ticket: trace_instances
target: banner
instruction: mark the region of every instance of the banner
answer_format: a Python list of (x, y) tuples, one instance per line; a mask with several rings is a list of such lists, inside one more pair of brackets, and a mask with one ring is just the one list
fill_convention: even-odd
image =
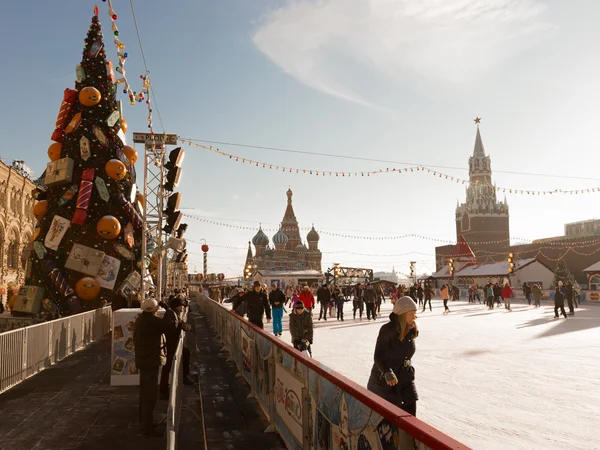
[(276, 368), (275, 396), (276, 400), (276, 413), (286, 427), (299, 444), (303, 442), (302, 420), (303, 418), (302, 391), (304, 386), (303, 382), (299, 380), (288, 372), (283, 366), (277, 363)]

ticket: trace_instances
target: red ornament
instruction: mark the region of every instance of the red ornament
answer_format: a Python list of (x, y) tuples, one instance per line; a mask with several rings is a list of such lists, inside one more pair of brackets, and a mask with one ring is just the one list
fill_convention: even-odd
[(209, 249), (208, 245), (204, 244), (201, 247), (202, 251), (205, 253), (206, 253), (210, 250)]

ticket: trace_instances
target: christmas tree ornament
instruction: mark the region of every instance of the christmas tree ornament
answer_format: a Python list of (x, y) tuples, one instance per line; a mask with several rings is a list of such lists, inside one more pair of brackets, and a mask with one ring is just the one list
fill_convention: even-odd
[(100, 178), (101, 177), (96, 177), (95, 180), (96, 190), (97, 188), (100, 197), (103, 201), (108, 202), (110, 198), (109, 192), (105, 183), (104, 179)]
[(75, 293), (69, 285), (67, 279), (53, 261), (45, 261), (45, 264), (42, 266), (47, 274), (48, 280), (56, 289), (63, 298), (69, 297), (75, 295)]
[(52, 299), (48, 298), (44, 298), (42, 301), (42, 306), (46, 312), (47, 312), (52, 315), (56, 315), (59, 311), (59, 309), (55, 302)]
[(96, 106), (101, 100), (101, 94), (99, 90), (91, 86), (87, 86), (82, 89), (79, 93), (78, 97), (80, 103), (87, 107)]
[(85, 169), (82, 174), (82, 179), (80, 183), (75, 213), (72, 219), (72, 223), (83, 225), (87, 217), (89, 207), (93, 188), (92, 181), (94, 177), (94, 173), (95, 169)]
[(131, 222), (130, 222), (125, 226), (124, 233), (124, 240), (127, 245), (131, 248), (133, 248), (134, 244), (134, 233), (133, 226)]
[(53, 219), (44, 241), (46, 248), (53, 250), (57, 250), (62, 240), (70, 225), (70, 221), (67, 219), (57, 215), (54, 215)]
[(43, 244), (39, 241), (35, 241), (33, 244), (34, 250), (38, 258), (38, 259), (42, 260), (46, 257), (47, 253), (47, 251)]
[(71, 111), (74, 102), (77, 97), (77, 91), (68, 88), (64, 90), (63, 98), (56, 121), (55, 127), (58, 129), (64, 129)]
[(111, 256), (106, 255), (103, 260), (102, 265), (97, 277), (101, 287), (106, 289), (113, 290), (114, 288), (121, 264), (120, 260)]
[(101, 53), (99, 52), (103, 49), (104, 45), (101, 39), (96, 39), (91, 46), (88, 52), (87, 53), (88, 57), (93, 58), (95, 58)]
[(55, 142), (50, 145), (48, 149), (48, 156), (51, 161), (55, 161), (61, 158), (62, 145), (61, 143), (57, 143)]
[(74, 161), (70, 158), (66, 157), (49, 163), (47, 164), (46, 173), (44, 180), (44, 184), (48, 187), (51, 187), (66, 184), (72, 182), (74, 165)]
[(43, 200), (34, 204), (32, 208), (32, 212), (35, 218), (39, 221), (41, 221), (47, 213), (49, 205), (47, 200)]
[(131, 164), (135, 164), (138, 158), (138, 154), (135, 148), (130, 146), (125, 145), (123, 149), (123, 152)]
[(86, 274), (95, 277), (99, 272), (105, 253), (99, 250), (79, 244), (74, 244), (69, 254), (65, 264), (65, 268)]
[(72, 185), (72, 186), (68, 188), (58, 201), (59, 206), (63, 206), (73, 199), (77, 193), (78, 191), (78, 186), (76, 185)]
[(83, 277), (77, 282), (75, 287), (75, 291), (78, 297), (83, 300), (91, 300), (97, 297), (100, 292), (101, 287), (100, 283), (97, 279), (90, 277)]
[(123, 211), (129, 218), (134, 228), (137, 229), (141, 228), (143, 225), (143, 221), (141, 217), (130, 202), (128, 202), (124, 195), (121, 193), (115, 198), (117, 203), (121, 207)]
[(141, 283), (141, 277), (138, 271), (131, 271), (117, 290), (118, 294), (126, 298), (131, 294), (139, 291)]
[(112, 61), (107, 61), (105, 64), (106, 68), (106, 72), (108, 79), (111, 83), (114, 83), (115, 79)]
[(83, 160), (86, 161), (90, 158), (91, 154), (91, 148), (90, 143), (87, 137), (86, 136), (82, 136), (79, 143), (80, 151), (80, 155)]
[(64, 130), (63, 130), (56, 128), (53, 132), (51, 136), (51, 140), (52, 140), (59, 143), (63, 141), (64, 135)]
[(81, 123), (82, 119), (82, 113), (78, 111), (73, 117), (69, 123), (66, 127), (64, 131), (64, 134), (69, 134), (76, 130), (78, 130), (77, 129)]
[(110, 114), (106, 120), (107, 124), (109, 127), (113, 127), (120, 117), (120, 114), (118, 110), (115, 110)]
[(39, 226), (35, 228), (33, 234), (31, 241), (32, 242), (36, 240), (39, 236), (41, 232), (41, 226), (40, 228)]
[(105, 167), (105, 171), (108, 176), (113, 180), (120, 181), (124, 179), (127, 173), (127, 170), (124, 164), (120, 161), (116, 159), (111, 159), (106, 163)]
[(77, 64), (76, 67), (76, 78), (77, 82), (82, 83), (85, 79), (86, 78), (85, 71), (82, 65), (81, 64)]
[(120, 233), (121, 229), (121, 225), (118, 219), (113, 216), (108, 215), (103, 217), (98, 221), (97, 226), (97, 233), (105, 239), (115, 239)]
[(127, 122), (122, 117), (121, 122), (121, 130), (125, 133), (127, 132), (128, 126)]
[(114, 248), (120, 255), (129, 260), (133, 260), (135, 256), (131, 251), (121, 244), (115, 244)]
[(102, 145), (107, 145), (109, 141), (108, 140), (106, 136), (99, 126), (93, 124), (92, 129), (95, 136)]
[(134, 203), (137, 195), (137, 185), (135, 184), (134, 183), (131, 187), (129, 198), (130, 203)]

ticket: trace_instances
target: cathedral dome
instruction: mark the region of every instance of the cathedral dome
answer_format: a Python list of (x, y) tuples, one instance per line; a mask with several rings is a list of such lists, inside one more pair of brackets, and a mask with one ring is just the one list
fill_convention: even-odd
[(263, 232), (261, 227), (260, 226), (259, 230), (252, 240), (252, 243), (256, 246), (265, 246), (269, 244), (269, 239), (264, 232)]
[(315, 231), (314, 224), (313, 225), (307, 236), (308, 243), (309, 242), (318, 242), (320, 238), (319, 234)]
[(301, 243), (297, 245), (294, 250), (296, 252), (302, 253), (307, 252), (308, 249), (307, 248), (304, 244)]
[(283, 232), (281, 228), (280, 228), (277, 233), (273, 236), (273, 243), (277, 245), (284, 245), (288, 243), (289, 239), (287, 235)]

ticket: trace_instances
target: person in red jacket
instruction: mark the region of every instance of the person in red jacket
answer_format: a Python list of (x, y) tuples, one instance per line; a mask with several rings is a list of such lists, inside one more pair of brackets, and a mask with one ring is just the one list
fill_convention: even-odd
[(508, 283), (506, 283), (503, 288), (502, 291), (502, 296), (505, 301), (505, 308), (510, 311), (512, 311), (511, 306), (511, 299), (514, 295), (514, 293), (512, 289)]
[(315, 300), (313, 295), (311, 291), (310, 290), (308, 285), (304, 285), (304, 287), (301, 293), (300, 292), (299, 300), (303, 302), (305, 309), (309, 310), (312, 314), (312, 310), (314, 306)]

